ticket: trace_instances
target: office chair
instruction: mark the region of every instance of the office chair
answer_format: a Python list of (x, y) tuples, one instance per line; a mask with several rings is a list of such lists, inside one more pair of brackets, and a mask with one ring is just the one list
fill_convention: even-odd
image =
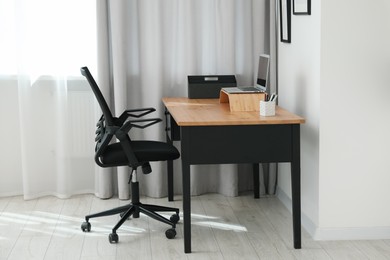
[[(119, 221), (114, 227), (108, 237), (110, 243), (117, 243), (119, 238), (116, 232), (119, 227), (131, 216), (134, 218), (139, 218), (140, 212), (154, 219), (170, 225), (170, 229), (166, 230), (165, 234), (168, 239), (173, 239), (176, 235), (175, 226), (180, 219), (179, 214), (179, 209), (154, 205), (142, 204), (139, 200), (139, 184), (137, 178), (137, 168), (141, 167), (144, 174), (148, 174), (152, 171), (149, 162), (154, 161), (161, 161), (174, 160), (180, 157), (180, 154), (174, 146), (164, 142), (141, 140), (131, 140), (128, 133), (133, 127), (142, 129), (162, 121), (161, 119), (155, 118), (141, 119), (144, 116), (156, 110), (153, 108), (146, 108), (127, 110), (122, 113), (119, 117), (113, 117), (107, 104), (99, 88), (87, 67), (81, 67), (81, 74), (86, 77), (100, 106), (103, 114), (97, 124), (96, 136), (95, 161), (100, 167), (108, 167), (127, 166), (131, 168), (131, 173), (129, 179), (131, 186), (132, 200), (130, 204), (101, 212), (85, 216), (85, 221), (81, 226), (82, 232), (88, 232), (92, 229), (89, 220), (92, 218), (120, 214), (121, 217)], [(156, 212), (175, 212), (169, 220)], [(118, 142), (110, 143), (114, 136), (120, 141)]]

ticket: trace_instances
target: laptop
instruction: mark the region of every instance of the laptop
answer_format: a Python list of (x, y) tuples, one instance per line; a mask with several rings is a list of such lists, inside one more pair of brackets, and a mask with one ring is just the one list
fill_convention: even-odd
[(262, 53), (259, 57), (258, 69), (257, 74), (257, 81), (255, 86), (251, 86), (243, 87), (245, 86), (237, 87), (232, 87), (222, 88), (225, 92), (230, 94), (235, 93), (253, 93), (266, 92), (267, 86), (269, 66), (269, 55), (263, 54)]

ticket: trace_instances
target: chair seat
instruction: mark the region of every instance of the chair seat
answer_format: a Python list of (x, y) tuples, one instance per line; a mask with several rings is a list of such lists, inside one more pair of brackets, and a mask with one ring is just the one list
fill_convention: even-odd
[[(131, 147), (139, 162), (162, 161), (170, 160), (174, 160), (180, 157), (179, 151), (172, 145), (168, 144), (164, 142), (154, 141), (131, 141)], [(102, 163), (112, 166), (128, 166), (129, 164), (128, 160), (122, 147), (120, 143), (114, 143), (107, 146), (102, 155), (101, 158)]]

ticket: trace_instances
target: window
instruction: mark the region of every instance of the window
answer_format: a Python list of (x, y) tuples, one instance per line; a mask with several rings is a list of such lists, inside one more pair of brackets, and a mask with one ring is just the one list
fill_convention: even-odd
[(0, 0), (0, 75), (14, 75), (18, 72), (22, 72), (34, 75), (79, 75), (79, 67), (86, 65), (96, 65), (96, 5), (95, 0), (33, 0)]

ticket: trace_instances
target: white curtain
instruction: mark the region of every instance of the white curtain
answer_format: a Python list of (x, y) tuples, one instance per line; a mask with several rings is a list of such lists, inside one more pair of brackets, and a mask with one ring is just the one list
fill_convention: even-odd
[(98, 112), (95, 101), (85, 80), (80, 76), (79, 68), (87, 63), (96, 69), (96, 3), (92, 0), (79, 1), (75, 0), (0, 0), (0, 91), (1, 117), (0, 142), (2, 146), (0, 169), (0, 196), (18, 195), (23, 194), (26, 199), (49, 195), (65, 198), (78, 193), (95, 192), (95, 167), (93, 159), (94, 135), (94, 127)]
[[(48, 195), (53, 195), (64, 198), (81, 193), (93, 193), (102, 198), (109, 198), (118, 192), (120, 199), (129, 199), (128, 171), (126, 167), (115, 169), (103, 169), (96, 166), (93, 159), (95, 123), (101, 113), (89, 87), (79, 71), (80, 66), (88, 66), (97, 79), (102, 91), (117, 115), (127, 108), (144, 107), (157, 107), (156, 116), (163, 117), (162, 96), (187, 96), (187, 75), (206, 74), (236, 74), (239, 85), (253, 85), (258, 54), (271, 53), (271, 66), (276, 66), (272, 33), (275, 28), (272, 17), (275, 13), (274, 1), (264, 0), (117, 0), (113, 1), (103, 0), (0, 0), (0, 110), (1, 116), (0, 139), (1, 146), (0, 157), (0, 196), (23, 195), (27, 199)], [(247, 165), (193, 166), (192, 193), (218, 192), (230, 196), (237, 195), (238, 191), (252, 189), (251, 167)], [(158, 197), (167, 196), (166, 163), (153, 163), (153, 174), (140, 176), (141, 192), (149, 196)], [(143, 131), (131, 130), (132, 138), (145, 138), (165, 140), (163, 123)], [(174, 169), (175, 193), (181, 194), (181, 173), (180, 160), (176, 160)], [(275, 184), (276, 173), (263, 175), (261, 194), (265, 192), (264, 180)], [(275, 72), (271, 72), (271, 89), (275, 89)]]
[[(98, 82), (116, 115), (120, 114), (125, 108), (152, 107), (158, 108), (158, 116), (163, 117), (163, 107), (160, 99), (165, 96), (187, 96), (187, 75), (226, 74), (235, 74), (239, 85), (253, 85), (259, 54), (264, 53), (271, 54), (271, 75), (270, 86), (272, 91), (276, 89), (275, 80), (276, 59), (275, 50), (275, 1), (263, 0), (141, 0), (102, 0), (97, 2), (98, 32)], [(251, 165), (213, 165), (211, 166), (192, 166), (192, 194), (201, 194), (207, 192), (217, 192), (231, 196), (237, 195), (238, 191), (252, 189), (252, 180)], [(102, 198), (110, 197), (117, 186), (120, 199), (129, 199), (129, 187), (127, 183), (129, 170), (124, 167), (118, 169), (116, 174), (106, 169), (98, 173), (99, 193)], [(152, 174), (139, 177), (141, 185), (141, 192), (149, 196), (157, 197), (166, 196), (167, 192), (165, 163), (154, 163)], [(137, 131), (131, 132), (131, 137), (164, 140), (164, 125), (150, 127), (145, 132)], [(271, 165), (271, 174), (267, 171), (262, 176), (262, 194), (266, 193), (265, 181), (272, 184), (271, 193), (273, 193), (276, 177), (275, 165)], [(176, 160), (174, 171), (175, 194), (181, 194), (181, 175), (180, 160)]]

